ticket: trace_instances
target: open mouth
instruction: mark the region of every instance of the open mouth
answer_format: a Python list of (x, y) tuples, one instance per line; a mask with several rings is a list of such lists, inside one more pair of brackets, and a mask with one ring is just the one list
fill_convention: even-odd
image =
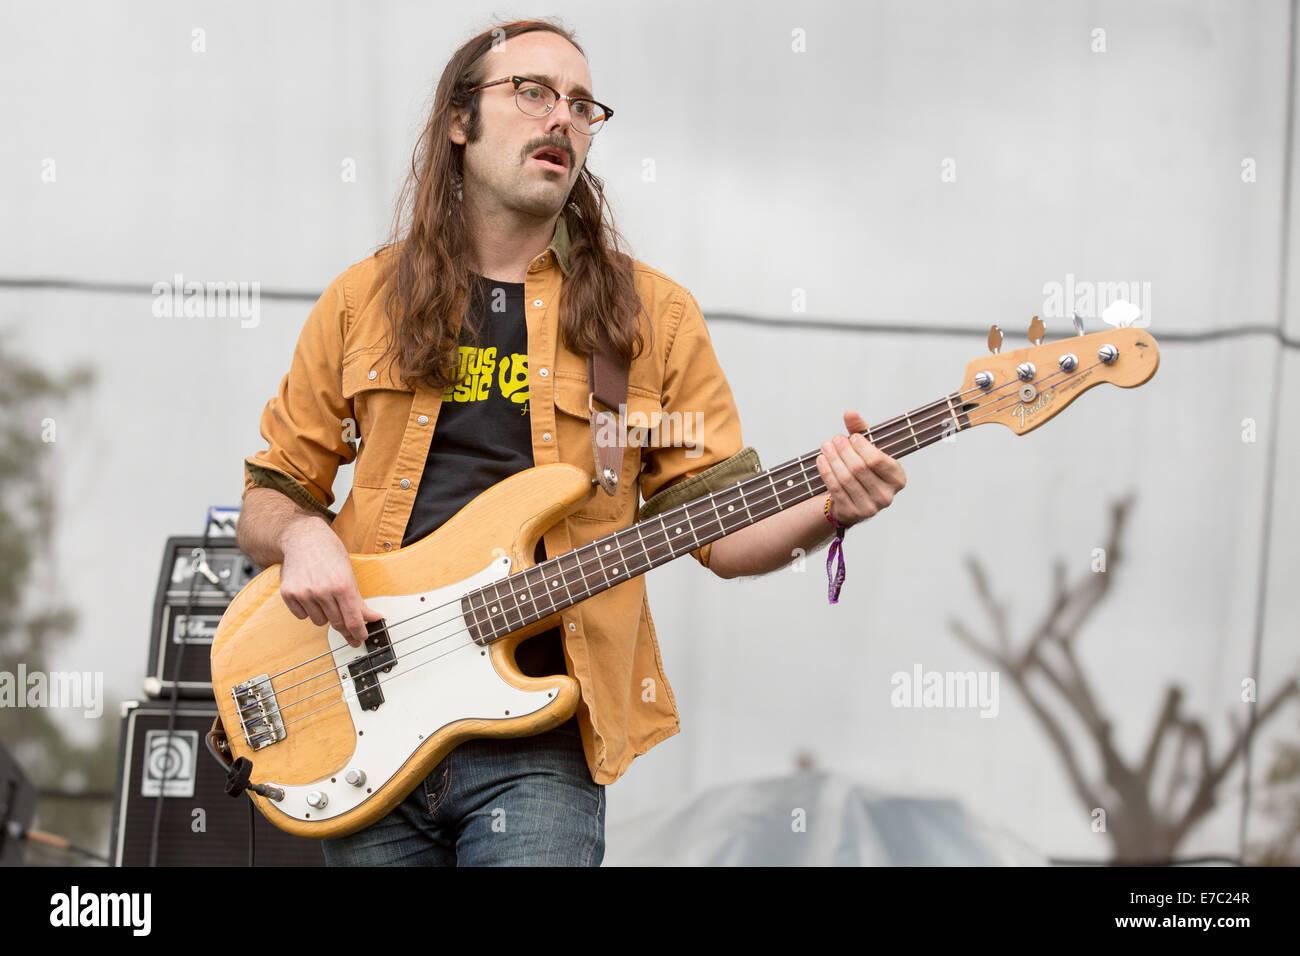
[(562, 172), (566, 172), (568, 168), (568, 158), (561, 150), (554, 148), (545, 148), (533, 154), (532, 159), (544, 167)]

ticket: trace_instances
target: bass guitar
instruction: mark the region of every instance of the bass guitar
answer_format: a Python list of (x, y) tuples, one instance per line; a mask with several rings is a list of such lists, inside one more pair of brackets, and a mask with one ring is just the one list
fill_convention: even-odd
[[(458, 743), (476, 736), (515, 737), (540, 733), (567, 720), (578, 707), (578, 683), (566, 674), (537, 678), (523, 675), (514, 664), (514, 650), (525, 638), (557, 624), (561, 610), (797, 503), (825, 493), (814, 451), (536, 565), (533, 552), (540, 535), (595, 493), (590, 476), (572, 465), (557, 463), (527, 469), (483, 492), (429, 537), (391, 554), (350, 556), (361, 595), (384, 619), (370, 624), (367, 643), (355, 649), (334, 629), (294, 617), (280, 597), (280, 566), (271, 566), (246, 585), (227, 608), (210, 648), (212, 683), (231, 758), (238, 758), (257, 808), (280, 829), (305, 837), (334, 838), (359, 830), (388, 814)], [(863, 434), (895, 459), (979, 424), (1000, 423), (1023, 435), (1054, 417), (1083, 392), (1103, 382), (1130, 388), (1150, 380), (1158, 365), (1158, 344), (1143, 328), (1114, 328), (1080, 336), (1043, 344), (1041, 323), (1035, 318), (1030, 347), (969, 362), (961, 388), (906, 414), (887, 419)]]

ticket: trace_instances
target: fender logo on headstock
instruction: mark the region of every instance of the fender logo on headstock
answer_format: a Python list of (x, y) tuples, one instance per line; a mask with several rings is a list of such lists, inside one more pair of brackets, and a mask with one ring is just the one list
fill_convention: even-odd
[(1124, 326), (1084, 335), (1080, 321), (1075, 323), (1079, 335), (1043, 344), (1041, 322), (1030, 323), (1031, 347), (1006, 353), (1000, 351), (1000, 330), (989, 338), (992, 355), (969, 362), (961, 390), (947, 402), (969, 399), (980, 411), (967, 419), (968, 426), (997, 422), (1021, 435), (1053, 419), (1083, 392), (1104, 382), (1128, 389), (1142, 384), (1151, 378), (1160, 363), (1157, 343), (1146, 331)]
[(1031, 416), (1046, 406), (1053, 399), (1053, 393), (1050, 391), (1044, 391), (1039, 394), (1037, 401), (1030, 405), (1026, 405), (1022, 402), (1011, 410), (1011, 414), (1019, 417), (1021, 423), (1023, 426), (1027, 417)]

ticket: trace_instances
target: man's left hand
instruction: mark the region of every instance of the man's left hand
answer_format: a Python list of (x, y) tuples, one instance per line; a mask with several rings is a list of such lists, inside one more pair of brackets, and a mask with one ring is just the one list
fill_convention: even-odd
[(870, 442), (861, 434), (869, 426), (856, 411), (845, 412), (844, 421), (848, 436), (838, 435), (823, 444), (816, 463), (822, 478), (832, 496), (832, 515), (842, 525), (852, 525), (871, 517), (891, 504), (896, 494), (904, 488), (906, 479), (901, 465)]

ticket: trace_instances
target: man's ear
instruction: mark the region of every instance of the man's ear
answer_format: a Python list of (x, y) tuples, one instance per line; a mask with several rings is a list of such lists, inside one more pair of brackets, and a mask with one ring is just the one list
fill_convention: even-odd
[(463, 146), (466, 144), (467, 140), (463, 124), (464, 115), (463, 111), (457, 109), (453, 109), (450, 119), (449, 128), (449, 137), (453, 143)]

